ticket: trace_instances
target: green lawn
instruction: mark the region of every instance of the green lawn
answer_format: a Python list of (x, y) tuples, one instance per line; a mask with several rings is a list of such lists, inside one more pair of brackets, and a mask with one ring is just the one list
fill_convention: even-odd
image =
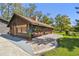
[(64, 37), (58, 40), (59, 44), (60, 45), (56, 48), (50, 51), (48, 51), (42, 54), (42, 55), (49, 56), (79, 56), (79, 37), (77, 36), (64, 36)]

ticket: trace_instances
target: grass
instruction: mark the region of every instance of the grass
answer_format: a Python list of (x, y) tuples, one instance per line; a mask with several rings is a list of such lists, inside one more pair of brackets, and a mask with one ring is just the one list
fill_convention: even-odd
[(75, 39), (79, 38), (79, 36), (68, 36), (66, 35), (62, 37), (66, 38), (70, 38)]
[(54, 50), (49, 51), (44, 53), (43, 55), (48, 56), (79, 56), (79, 48), (75, 47), (73, 51), (70, 51), (66, 48), (60, 47)]
[(42, 55), (49, 56), (79, 56), (79, 36), (64, 36), (64, 37), (58, 40), (58, 42), (59, 46), (56, 48), (50, 51), (48, 51), (42, 54)]

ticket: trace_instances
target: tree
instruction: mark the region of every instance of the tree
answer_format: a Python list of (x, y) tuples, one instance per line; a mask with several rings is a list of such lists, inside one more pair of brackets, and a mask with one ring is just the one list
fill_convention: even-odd
[(21, 3), (15, 3), (11, 6), (13, 6), (13, 13), (17, 13), (23, 15), (25, 14), (23, 13), (24, 11), (23, 12), (24, 8)]
[(1, 9), (0, 10), (3, 12), (1, 14), (3, 15), (4, 19), (10, 20), (10, 19), (13, 14), (14, 13), (15, 13), (19, 14), (24, 15), (23, 12), (23, 8), (22, 4), (18, 3), (13, 3), (15, 4), (11, 3), (6, 3), (1, 5)]
[(55, 18), (55, 29), (61, 32), (62, 30), (62, 22), (61, 24), (62, 20), (61, 19), (61, 15), (59, 13)]
[(1, 4), (0, 3), (0, 7), (1, 15), (3, 15), (5, 19), (10, 20), (10, 19), (14, 12), (15, 13), (20, 14), (24, 16), (30, 16), (30, 17), (35, 15), (35, 13), (36, 5), (34, 4), (29, 4), (29, 7), (25, 7), (20, 3), (6, 3), (4, 4), (5, 3)]
[(70, 17), (69, 19), (69, 17), (65, 15), (60, 15), (60, 14), (56, 16), (55, 19), (55, 23), (57, 30), (59, 30), (61, 32), (65, 31), (63, 32), (67, 33), (67, 31), (69, 31), (71, 27)]
[(0, 6), (1, 16), (3, 19), (3, 14), (5, 10), (6, 6), (4, 3), (0, 3)]
[(29, 4), (29, 8), (26, 9), (27, 16), (32, 17), (30, 16), (34, 16), (35, 11), (36, 7), (36, 5), (34, 4)]
[(55, 20), (51, 17), (50, 16), (51, 24), (53, 27), (55, 26), (54, 21)]
[(0, 3), (0, 8), (1, 14), (3, 18), (8, 20), (10, 15), (9, 16), (10, 12), (10, 9), (11, 3), (2, 3), (1, 5)]
[[(76, 21), (76, 26), (74, 26), (76, 32), (77, 30), (79, 33), (79, 19), (74, 20)], [(75, 7), (76, 11), (77, 9), (76, 13), (79, 14), (79, 7)]]
[(44, 15), (43, 18), (42, 22), (48, 24), (52, 24), (52, 22), (51, 18), (47, 17), (49, 16)]
[[(6, 11), (5, 12), (7, 16), (7, 20), (9, 20), (11, 16), (11, 9), (12, 11), (11, 7), (12, 3), (7, 3), (6, 6)], [(5, 15), (5, 14), (4, 13), (4, 15)]]
[(64, 15), (62, 16), (63, 26), (63, 30), (66, 31), (70, 29), (71, 25), (70, 18), (68, 16)]
[(79, 20), (78, 19), (74, 20), (76, 21), (75, 31), (79, 32)]

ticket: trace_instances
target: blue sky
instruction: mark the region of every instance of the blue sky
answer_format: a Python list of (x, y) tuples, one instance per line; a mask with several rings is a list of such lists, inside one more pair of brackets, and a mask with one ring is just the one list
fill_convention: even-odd
[[(79, 19), (79, 14), (76, 13), (77, 9), (76, 11), (75, 6), (79, 6), (79, 4), (75, 3), (36, 3), (37, 9), (39, 11), (41, 11), (45, 14), (50, 13), (51, 15), (50, 16), (54, 18), (56, 18), (54, 17), (58, 14), (64, 15), (68, 15), (69, 17), (70, 18), (71, 18), (72, 25), (75, 25), (75, 19)], [(24, 5), (26, 5), (25, 3)]]

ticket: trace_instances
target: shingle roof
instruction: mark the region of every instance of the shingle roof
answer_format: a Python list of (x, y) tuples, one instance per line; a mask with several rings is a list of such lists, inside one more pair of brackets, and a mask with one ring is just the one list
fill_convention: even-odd
[[(53, 28), (53, 27), (47, 24), (37, 21), (33, 20), (31, 17), (27, 17), (14, 13), (15, 14), (11, 17), (17, 16), (24, 19), (29, 22), (33, 25), (41, 26), (44, 27)], [(8, 25), (8, 28), (10, 24), (13, 19), (11, 19)]]

